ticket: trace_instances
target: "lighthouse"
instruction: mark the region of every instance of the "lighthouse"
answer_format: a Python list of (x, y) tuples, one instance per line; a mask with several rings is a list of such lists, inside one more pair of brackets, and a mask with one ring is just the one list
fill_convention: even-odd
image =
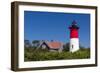
[(77, 25), (76, 21), (73, 21), (70, 27), (69, 26), (70, 32), (70, 52), (74, 52), (79, 50), (79, 33), (78, 35), (79, 27)]

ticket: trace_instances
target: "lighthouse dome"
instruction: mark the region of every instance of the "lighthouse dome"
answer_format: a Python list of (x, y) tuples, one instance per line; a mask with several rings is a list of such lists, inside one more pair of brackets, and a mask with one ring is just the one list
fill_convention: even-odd
[(79, 29), (79, 27), (77, 25), (76, 21), (73, 21), (71, 26), (68, 28), (73, 29)]

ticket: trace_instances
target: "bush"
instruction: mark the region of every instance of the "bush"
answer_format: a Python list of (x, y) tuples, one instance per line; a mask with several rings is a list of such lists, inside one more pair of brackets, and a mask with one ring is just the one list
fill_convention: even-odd
[(37, 49), (39, 50), (35, 49), (31, 49), (27, 48), (27, 50), (25, 47), (25, 51), (24, 55), (25, 53), (24, 58), (25, 56), (24, 60), (27, 61), (39, 61), (52, 60), (56, 60), (69, 59), (81, 59), (90, 58), (90, 50), (89, 49), (81, 50), (78, 51), (73, 53), (65, 51), (60, 52), (62, 53), (56, 52), (50, 52), (47, 50)]

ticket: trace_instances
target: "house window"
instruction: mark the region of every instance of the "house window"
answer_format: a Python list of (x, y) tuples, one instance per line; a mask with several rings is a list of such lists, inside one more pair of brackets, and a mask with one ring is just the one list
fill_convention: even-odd
[(42, 45), (42, 49), (45, 49), (46, 47), (46, 45)]

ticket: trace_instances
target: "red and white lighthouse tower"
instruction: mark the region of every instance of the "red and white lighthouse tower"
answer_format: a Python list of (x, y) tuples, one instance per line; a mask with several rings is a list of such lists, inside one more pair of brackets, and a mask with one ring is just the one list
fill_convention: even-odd
[(70, 31), (70, 52), (74, 52), (79, 50), (79, 37), (78, 33), (79, 27), (77, 25), (76, 21), (73, 21), (71, 26), (69, 27)]

